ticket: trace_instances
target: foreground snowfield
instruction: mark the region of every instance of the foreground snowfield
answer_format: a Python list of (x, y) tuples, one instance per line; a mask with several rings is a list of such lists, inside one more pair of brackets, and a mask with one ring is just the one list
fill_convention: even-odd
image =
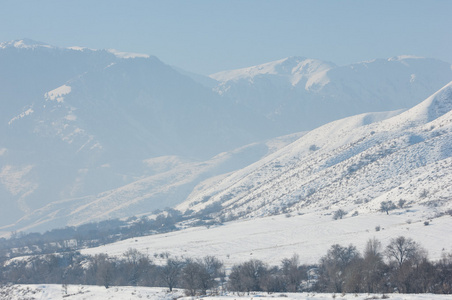
[[(153, 254), (167, 252), (173, 257), (202, 257), (208, 255), (213, 255), (223, 261), (226, 267), (243, 262), (252, 258), (260, 259), (272, 265), (280, 265), (281, 259), (291, 257), (295, 252), (299, 255), (301, 263), (317, 263), (333, 244), (347, 245), (353, 243), (361, 252), (368, 239), (375, 237), (381, 241), (384, 248), (388, 243), (390, 239), (402, 235), (413, 239), (427, 249), (430, 259), (435, 260), (440, 259), (443, 252), (452, 252), (452, 239), (449, 234), (452, 227), (452, 217), (448, 215), (433, 219), (429, 219), (432, 212), (420, 207), (413, 207), (408, 209), (392, 211), (388, 216), (384, 213), (359, 215), (354, 217), (347, 217), (341, 220), (333, 220), (332, 215), (318, 212), (302, 215), (282, 215), (231, 222), (219, 227), (197, 227), (169, 233), (129, 239), (100, 247), (81, 250), (83, 254), (93, 255), (103, 253), (114, 256), (120, 256), (130, 248), (135, 248), (154, 259)], [(425, 220), (429, 220), (429, 226), (424, 225)], [(381, 230), (376, 232), (376, 226), (380, 226)]]
[[(15, 286), (0, 287), (0, 293), (1, 299), (8, 300), (38, 299), (42, 300), (51, 299), (60, 299), (77, 300), (88, 299), (93, 300), (102, 299), (153, 299), (158, 300), (189, 299), (198, 299), (196, 298), (183, 296), (183, 291), (179, 290), (169, 293), (165, 288), (131, 287), (111, 287), (108, 289), (98, 286), (87, 286), (71, 285), (67, 286), (67, 293), (62, 285), (13, 285)], [(221, 299), (249, 299), (256, 298), (285, 299), (312, 300), (335, 299), (351, 300), (378, 299), (405, 300), (425, 300), (429, 299), (434, 300), (451, 299), (451, 295), (415, 294), (376, 294), (333, 294), (311, 293), (277, 293), (273, 294), (261, 293), (255, 293), (250, 295), (244, 295), (240, 296), (232, 294), (222, 296), (202, 297), (202, 299), (210, 300)]]

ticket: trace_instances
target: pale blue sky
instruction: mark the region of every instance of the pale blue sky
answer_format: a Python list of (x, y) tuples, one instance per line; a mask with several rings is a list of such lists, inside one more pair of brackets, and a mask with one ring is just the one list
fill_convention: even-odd
[(157, 56), (165, 63), (202, 74), (209, 74), (223, 70), (244, 67), (292, 56), (301, 56), (329, 61), (342, 65), (360, 61), (406, 54), (436, 58), (452, 63), (452, 0), (433, 0), (323, 1), (281, 0), (277, 1), (257, 0), (230, 0), (226, 1), (204, 0), (164, 0), (160, 1), (144, 0), (111, 1), (93, 0), (28, 0), (0, 0), (0, 41), (28, 38), (59, 46), (83, 46), (96, 49), (113, 48), (122, 51), (145, 53)]

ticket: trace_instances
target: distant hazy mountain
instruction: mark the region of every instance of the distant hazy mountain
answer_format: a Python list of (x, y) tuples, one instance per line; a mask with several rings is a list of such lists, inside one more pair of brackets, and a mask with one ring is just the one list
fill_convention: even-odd
[[(72, 201), (85, 203), (98, 198), (102, 193), (134, 182), (149, 175), (167, 171), (146, 163), (150, 158), (165, 157), (182, 157), (177, 160), (194, 162), (209, 159), (221, 153), (276, 135), (269, 122), (248, 108), (223, 100), (210, 89), (166, 65), (154, 57), (103, 50), (99, 51), (75, 47), (63, 49), (27, 40), (21, 40), (0, 44), (0, 71), (2, 75), (0, 98), (2, 105), (1, 117), (0, 166), (1, 225), (11, 224), (22, 218), (19, 224), (28, 224), (31, 215), (50, 203)], [(170, 189), (169, 194), (150, 199), (146, 209), (152, 210), (185, 200), (183, 196), (173, 197)], [(150, 186), (174, 184), (174, 179), (164, 174), (161, 180)], [(141, 207), (134, 210), (121, 210), (114, 216), (124, 216), (143, 212)], [(229, 171), (238, 163), (231, 163), (211, 173)], [(268, 150), (259, 150), (259, 155), (244, 159), (246, 163), (260, 158)], [(185, 166), (180, 172), (172, 170), (178, 179), (185, 172)], [(132, 199), (119, 197), (117, 201), (126, 203)], [(50, 221), (48, 217), (33, 221), (39, 223)], [(133, 197), (145, 197), (134, 193)], [(108, 206), (114, 203), (104, 203)]]
[(452, 80), (452, 64), (433, 59), (404, 56), (387, 59), (381, 59), (344, 66), (335, 66), (334, 64), (301, 57), (292, 57), (260, 65), (242, 69), (222, 72), (210, 75), (221, 83), (215, 90), (222, 96), (229, 97), (242, 104), (251, 107), (275, 123), (281, 133), (310, 129), (335, 120), (360, 113), (386, 111), (412, 107)]
[(152, 56), (108, 50), (94, 50), (80, 47), (60, 48), (29, 40), (18, 40), (0, 44), (0, 197), (0, 232), (31, 227), (42, 229), (113, 217), (124, 217), (182, 203), (197, 184), (209, 178), (214, 181), (229, 172), (244, 168), (293, 141), (299, 134), (278, 138), (282, 134), (292, 134), (358, 112), (406, 108), (414, 105), (452, 79), (450, 64), (430, 59), (400, 58), (363, 63), (341, 67), (311, 59), (291, 58), (242, 70), (222, 72), (207, 78), (172, 68)]

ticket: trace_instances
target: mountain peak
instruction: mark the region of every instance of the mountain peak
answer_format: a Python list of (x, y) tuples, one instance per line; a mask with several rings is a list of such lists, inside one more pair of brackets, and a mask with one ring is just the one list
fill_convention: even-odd
[(393, 57), (392, 57), (387, 60), (390, 61), (401, 61), (409, 59), (424, 59), (424, 57), (417, 56), (413, 55), (401, 55)]
[(31, 40), (33, 39), (23, 38), (25, 39), (14, 40), (6, 42), (0, 43), (0, 48), (9, 48), (13, 47), (16, 48), (29, 49), (33, 49), (39, 47), (49, 48), (53, 48), (53, 46), (47, 44), (42, 42)]
[(250, 67), (221, 72), (210, 75), (211, 78), (221, 82), (225, 82), (230, 80), (251, 79), (257, 76), (266, 75), (272, 75), (286, 77), (292, 85), (296, 85), (303, 77), (309, 78), (319, 72), (323, 72), (335, 66), (333, 64), (324, 62), (320, 60), (307, 58), (300, 56), (292, 56), (286, 58)]

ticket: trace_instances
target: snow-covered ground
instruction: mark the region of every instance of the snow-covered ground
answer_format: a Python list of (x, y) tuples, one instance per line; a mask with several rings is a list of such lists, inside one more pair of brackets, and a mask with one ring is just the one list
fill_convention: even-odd
[[(133, 287), (111, 287), (107, 289), (99, 286), (90, 286), (68, 285), (67, 290), (61, 285), (16, 285), (12, 286), (0, 287), (0, 296), (5, 300), (14, 300), (35, 299), (46, 300), (50, 299), (55, 300), (60, 299), (77, 300), (88, 299), (93, 300), (102, 299), (150, 299), (154, 300), (193, 299), (198, 299), (198, 297), (183, 297), (183, 291), (177, 290), (170, 292), (163, 288)], [(434, 300), (451, 299), (451, 295), (415, 294), (335, 294), (313, 293), (277, 293), (273, 294), (261, 293), (253, 293), (249, 295), (243, 295), (229, 294), (221, 296), (207, 296), (201, 298), (206, 300), (225, 299), (251, 299), (255, 298), (259, 299), (266, 298), (277, 300), (278, 299), (319, 300), (330, 299), (356, 300), (375, 299), (408, 300)]]
[[(401, 235), (412, 238), (428, 250), (429, 258), (433, 260), (439, 259), (443, 252), (452, 252), (452, 239), (449, 234), (452, 227), (452, 216), (446, 216), (433, 219), (427, 227), (424, 223), (427, 219), (425, 215), (426, 211), (417, 206), (409, 209), (392, 211), (388, 216), (384, 213), (360, 215), (339, 220), (334, 220), (331, 214), (313, 213), (302, 215), (293, 214), (289, 217), (282, 215), (231, 222), (221, 226), (207, 228), (203, 227), (190, 228), (180, 231), (150, 236), (134, 238), (95, 248), (85, 249), (81, 253), (93, 255), (103, 253), (114, 256), (120, 256), (130, 248), (134, 248), (154, 258), (154, 254), (167, 252), (173, 257), (202, 257), (208, 255), (213, 255), (222, 260), (227, 267), (253, 258), (262, 260), (272, 265), (280, 265), (281, 259), (290, 257), (295, 253), (299, 255), (301, 263), (317, 263), (333, 244), (340, 244), (346, 246), (352, 243), (361, 251), (369, 238), (378, 238), (385, 247), (390, 239)], [(376, 226), (380, 226), (380, 231), (376, 231)]]

